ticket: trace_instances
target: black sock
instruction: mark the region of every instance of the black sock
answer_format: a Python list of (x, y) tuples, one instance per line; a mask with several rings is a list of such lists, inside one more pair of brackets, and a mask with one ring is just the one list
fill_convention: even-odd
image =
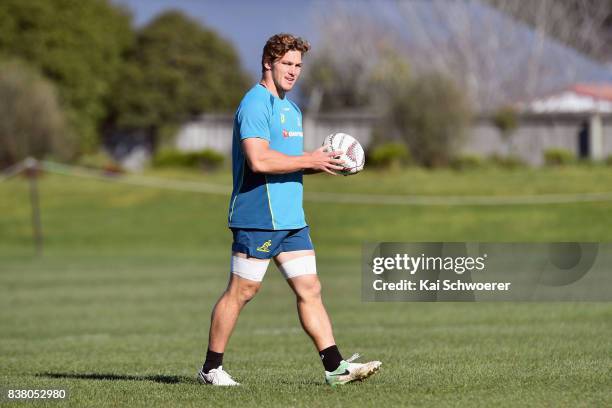
[(223, 353), (219, 353), (212, 351), (209, 348), (207, 351), (206, 358), (205, 362), (202, 368), (203, 373), (208, 373), (211, 369), (215, 369), (222, 365), (223, 359)]
[(319, 354), (321, 358), (323, 364), (326, 371), (331, 372), (337, 369), (343, 359), (336, 345), (334, 345), (320, 351)]

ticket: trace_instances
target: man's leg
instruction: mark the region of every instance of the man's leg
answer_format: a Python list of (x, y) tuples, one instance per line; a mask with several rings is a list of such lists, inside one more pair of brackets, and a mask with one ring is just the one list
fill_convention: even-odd
[(235, 274), (231, 274), (228, 286), (215, 305), (211, 315), (211, 322), (209, 334), (209, 350), (219, 353), (223, 353), (238, 319), (239, 314), (242, 309), (255, 295), (261, 287), (261, 282), (258, 282), (243, 278)]
[(223, 354), (237, 321), (241, 310), (255, 295), (259, 289), (269, 261), (268, 259), (263, 260), (255, 258), (248, 258), (246, 254), (234, 252), (232, 256), (231, 272), (228, 286), (213, 308), (209, 333), (209, 343), (205, 362), (199, 374), (203, 382), (212, 383), (208, 377), (209, 372), (222, 366)]
[(314, 249), (283, 252), (275, 257), (275, 261), (295, 294), (299, 319), (304, 330), (313, 340), (326, 371), (333, 371), (340, 365), (342, 358), (334, 340), (331, 322), (322, 301), (321, 292), (321, 285), (317, 275)]
[(315, 255), (313, 250), (299, 250), (279, 253), (274, 259), (296, 296), (298, 312), (302, 326), (313, 341), (318, 351), (325, 369), (326, 382), (333, 386), (345, 384), (355, 381), (366, 379), (379, 370), (381, 364), (378, 360), (362, 364), (352, 362), (360, 356), (356, 354), (344, 361), (336, 345), (330, 320), (322, 301), (320, 282), (316, 273)]
[[(306, 333), (310, 336), (318, 350), (322, 350), (335, 344), (331, 322), (322, 301), (321, 292), (321, 285), (315, 270), (309, 273), (286, 279), (289, 285), (296, 295), (297, 309), (301, 324)], [(282, 252), (275, 259), (275, 260), (280, 269), (284, 263), (306, 256), (315, 256), (314, 251), (310, 250), (300, 251)]]

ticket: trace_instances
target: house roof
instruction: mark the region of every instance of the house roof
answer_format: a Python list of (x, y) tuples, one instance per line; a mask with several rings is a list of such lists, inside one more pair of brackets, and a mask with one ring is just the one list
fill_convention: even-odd
[(569, 89), (580, 95), (589, 96), (595, 99), (603, 100), (612, 101), (612, 83), (602, 83), (598, 84), (576, 84)]
[(612, 83), (579, 83), (562, 90), (543, 96), (539, 97), (519, 105), (527, 112), (540, 113), (588, 113), (592, 112), (607, 113), (612, 113)]

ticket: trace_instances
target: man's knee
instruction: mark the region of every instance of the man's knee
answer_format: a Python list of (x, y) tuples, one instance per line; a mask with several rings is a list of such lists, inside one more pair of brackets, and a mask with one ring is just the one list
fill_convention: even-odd
[(257, 283), (250, 283), (246, 284), (244, 283), (240, 286), (239, 295), (239, 300), (244, 303), (248, 302), (255, 297), (261, 286), (261, 284)]
[(261, 283), (253, 281), (249, 281), (245, 279), (237, 278), (230, 284), (230, 286), (227, 291), (228, 296), (229, 296), (241, 304), (245, 304), (249, 302), (257, 293), (261, 287)]
[(296, 282), (295, 289), (296, 296), (298, 301), (307, 301), (320, 300), (321, 296), (321, 283), (316, 275), (309, 275), (311, 276), (306, 276), (295, 278)]

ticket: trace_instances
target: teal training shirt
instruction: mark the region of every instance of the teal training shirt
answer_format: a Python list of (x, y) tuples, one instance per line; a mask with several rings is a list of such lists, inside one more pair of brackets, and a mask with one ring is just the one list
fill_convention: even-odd
[(237, 110), (234, 119), (232, 150), (233, 176), (233, 190), (229, 207), (229, 227), (275, 230), (298, 229), (306, 226), (302, 203), (303, 197), (302, 171), (286, 174), (268, 174), (254, 173), (249, 167), (240, 142), (248, 138), (260, 138), (268, 141), (270, 148), (290, 156), (299, 156), (303, 154), (303, 141), (302, 116), (298, 106), (286, 98), (282, 99), (274, 96), (262, 84), (257, 84), (246, 93)]

